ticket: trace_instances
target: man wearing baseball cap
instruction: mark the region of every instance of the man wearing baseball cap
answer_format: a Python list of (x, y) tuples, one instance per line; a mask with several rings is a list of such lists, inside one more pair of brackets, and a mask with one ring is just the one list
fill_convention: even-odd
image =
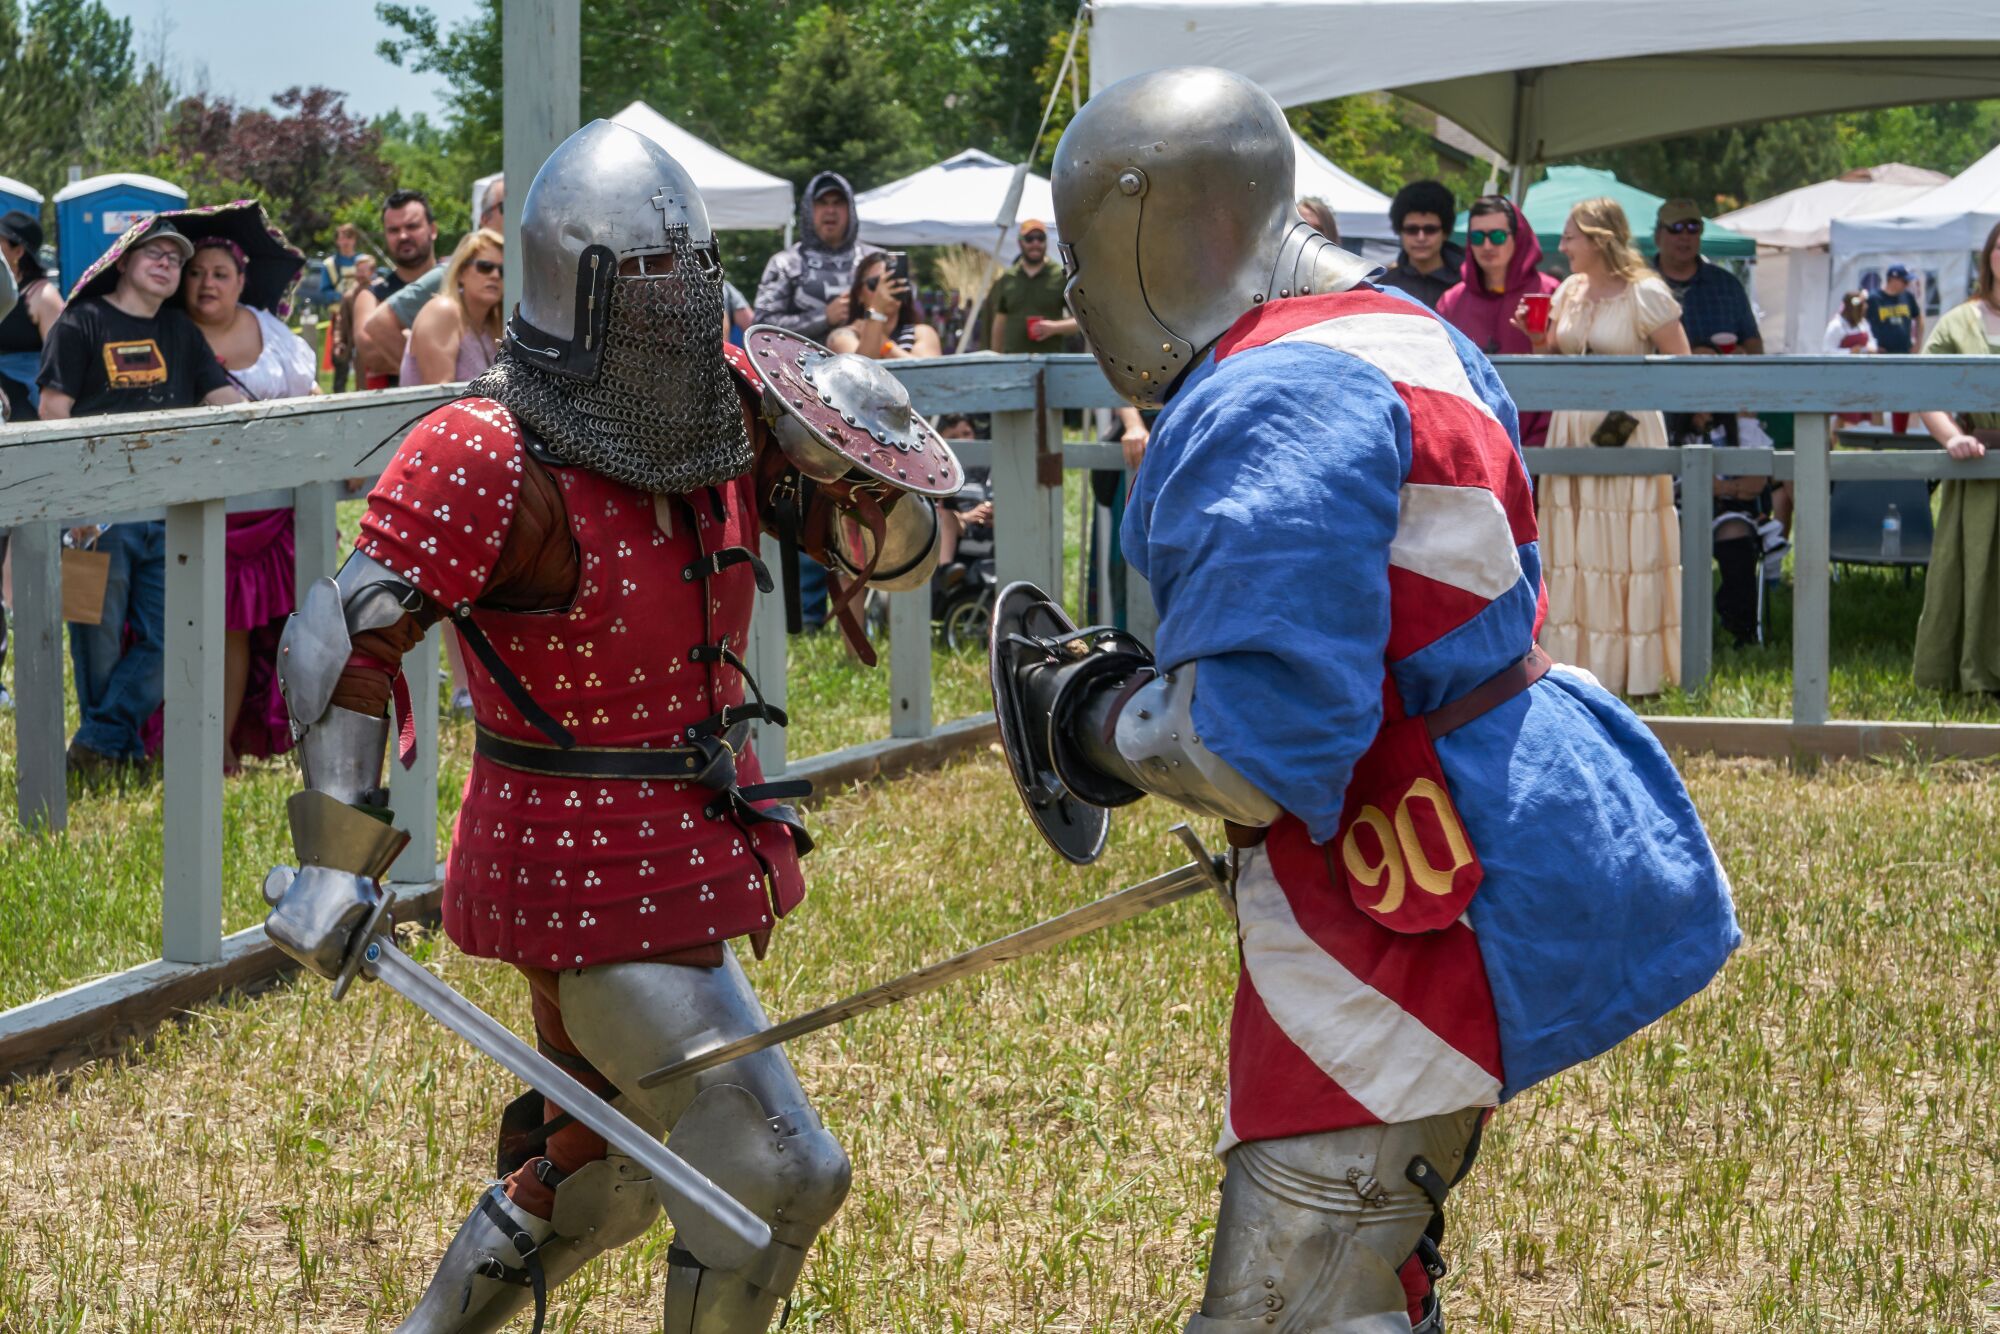
[(1665, 201), (1657, 212), (1655, 234), (1657, 250), (1655, 265), (1682, 308), (1682, 323), (1692, 351), (1757, 354), (1765, 350), (1752, 304), (1741, 282), (1725, 269), (1701, 258), (1701, 240), (1705, 224), (1698, 205), (1692, 199), (1678, 198)]
[(1048, 262), (1048, 227), (1039, 219), (1026, 219), (1019, 224), (1020, 252), (1017, 263), (997, 280), (990, 298), (993, 314), (988, 348), (1001, 353), (1059, 352), (1065, 350), (1061, 338), (1077, 333), (1077, 324), (1069, 315), (1065, 298), (1066, 273), (1061, 264)]
[(1874, 334), (1880, 353), (1909, 354), (1922, 344), (1922, 308), (1916, 293), (1912, 289), (1912, 271), (1903, 263), (1895, 263), (1886, 270), (1881, 288), (1868, 296), (1866, 318)]
[[(193, 244), (163, 217), (136, 222), (80, 280), (70, 301), (49, 331), (38, 376), (43, 421), (245, 401), (191, 319), (179, 308), (162, 306), (178, 289)], [(162, 520), (79, 526), (72, 539), (111, 556), (102, 619), (98, 625), (73, 624), (71, 640), (82, 723), (69, 751), (70, 766), (88, 775), (146, 758), (140, 729), (164, 699), (165, 545)]]

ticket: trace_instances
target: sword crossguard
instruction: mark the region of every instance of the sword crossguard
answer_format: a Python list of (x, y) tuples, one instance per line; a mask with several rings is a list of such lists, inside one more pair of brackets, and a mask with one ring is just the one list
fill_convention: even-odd
[(385, 920), (393, 907), (393, 895), (385, 888), (380, 888), (377, 904), (355, 932), (353, 944), (339, 974), (335, 978), (330, 997), (336, 1001), (341, 1000), (361, 971), (364, 963), (374, 963), (379, 957), (379, 947), (375, 941)]
[(1180, 840), (1194, 859), (1208, 874), (1214, 888), (1221, 892), (1226, 890), (1228, 880), (1223, 860), (1208, 851), (1205, 845), (1189, 824), (1182, 822), (1173, 826), (1170, 832)]

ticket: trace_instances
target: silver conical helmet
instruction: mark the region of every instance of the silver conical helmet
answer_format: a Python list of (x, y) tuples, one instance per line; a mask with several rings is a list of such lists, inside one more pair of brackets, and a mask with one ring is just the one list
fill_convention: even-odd
[(1051, 180), (1070, 308), (1113, 388), (1140, 407), (1158, 407), (1202, 353), (1245, 312), (1266, 300), (1348, 288), (1370, 274), (1372, 266), (1326, 240), (1295, 214), (1293, 137), (1278, 103), (1254, 83), (1228, 70), (1206, 67), (1181, 67), (1132, 76), (1091, 97), (1071, 122), (1056, 150)]

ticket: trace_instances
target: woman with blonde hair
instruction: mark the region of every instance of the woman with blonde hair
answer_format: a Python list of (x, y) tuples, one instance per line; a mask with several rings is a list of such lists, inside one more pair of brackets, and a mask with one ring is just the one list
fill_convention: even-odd
[[(1671, 477), (1655, 475), (1618, 477), (1545, 476), (1538, 485), (1540, 540), (1549, 611), (1539, 641), (1553, 658), (1588, 668), (1613, 692), (1634, 696), (1654, 695), (1680, 680), (1680, 551)], [(1673, 294), (1636, 251), (1626, 217), (1616, 200), (1597, 197), (1574, 206), (1559, 244), (1573, 271), (1554, 293), (1546, 331), (1528, 330), (1525, 301), (1515, 312), (1515, 327), (1528, 335), (1537, 354), (1586, 355), (1687, 354), (1690, 350)], [(1546, 439), (1548, 449), (1588, 446), (1666, 446), (1669, 441), (1660, 411), (1561, 411), (1553, 414)]]
[(485, 227), (469, 232), (456, 247), (443, 273), (437, 297), (427, 302), (412, 323), (400, 375), (402, 386), (467, 381), (488, 369), (495, 357), (502, 329), (502, 305), (504, 240), (501, 234)]

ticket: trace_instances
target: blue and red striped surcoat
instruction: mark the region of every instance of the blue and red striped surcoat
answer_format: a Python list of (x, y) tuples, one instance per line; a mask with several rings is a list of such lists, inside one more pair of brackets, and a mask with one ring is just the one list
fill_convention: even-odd
[(1740, 940), (1724, 875), (1678, 775), (1650, 733), (1622, 704), (1582, 677), (1561, 671), (1436, 742), (1437, 763), (1484, 875), (1468, 907), (1441, 928), (1413, 934), (1385, 927), (1340, 880), (1334, 848), (1352, 775), (1386, 718), (1435, 710), (1518, 660), (1531, 648), (1543, 608), (1533, 497), (1519, 450), (1516, 411), (1482, 353), (1417, 302), (1365, 285), (1349, 292), (1272, 301), (1243, 316), (1193, 372), (1157, 420), (1124, 522), (1123, 545), (1160, 607), (1158, 654), (1164, 664), (1200, 663), (1194, 717), (1206, 742), (1287, 810), (1238, 882), (1242, 969), (1231, 1040), (1228, 1144), (1490, 1105), (1623, 1039), (1703, 988)]

